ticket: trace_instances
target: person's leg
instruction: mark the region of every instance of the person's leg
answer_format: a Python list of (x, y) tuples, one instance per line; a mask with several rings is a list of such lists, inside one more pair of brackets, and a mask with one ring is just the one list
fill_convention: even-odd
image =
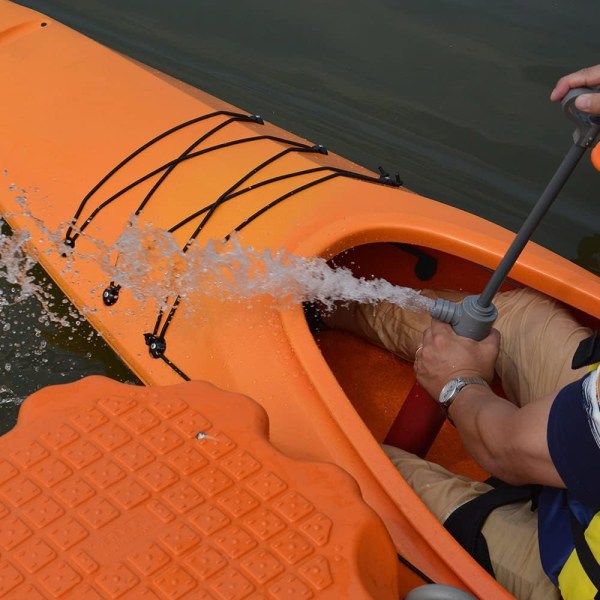
[[(547, 296), (528, 289), (520, 289), (497, 294), (494, 301), (499, 313), (498, 319), (493, 326), (501, 332), (501, 350), (496, 367), (508, 399), (519, 405), (523, 405), (535, 399), (546, 395), (583, 376), (585, 369), (572, 370), (570, 366), (572, 357), (580, 341), (590, 335), (591, 331), (579, 325), (569, 311)], [(412, 361), (422, 338), (422, 333), (430, 326), (431, 318), (428, 313), (413, 313), (388, 302), (375, 305), (352, 303), (323, 318), (328, 326), (347, 330), (393, 352), (406, 360)], [(423, 290), (424, 295), (460, 301), (466, 294), (458, 292)]]
[(549, 297), (528, 289), (522, 289), (498, 294), (494, 301), (498, 309), (499, 316), (494, 326), (501, 332), (501, 350), (496, 366), (496, 370), (500, 377), (507, 397), (517, 404), (522, 405), (549, 394), (582, 377), (586, 372), (586, 368), (575, 370), (571, 369), (572, 358), (580, 342), (591, 334), (591, 330), (581, 326), (567, 309)]
[[(530, 510), (530, 503), (518, 503), (495, 509), (484, 523), (482, 532), (487, 541), (491, 561), (496, 577), (500, 584), (519, 599), (544, 600), (558, 600), (560, 596), (557, 589), (545, 574), (540, 562), (537, 532), (537, 515)], [(488, 484), (457, 476), (438, 465), (392, 446), (383, 446), (386, 453), (405, 479), (433, 514), (443, 523), (459, 506), (492, 489)]]
[[(353, 302), (338, 307), (333, 312), (323, 315), (323, 319), (327, 326), (348, 331), (379, 346), (384, 348), (406, 360), (413, 362), (416, 350), (421, 342), (424, 331), (430, 326), (431, 316), (425, 312), (413, 312), (402, 308), (392, 303), (382, 302), (374, 305)], [(421, 290), (423, 295), (434, 298), (441, 297), (451, 300), (460, 302), (466, 294), (460, 292)]]

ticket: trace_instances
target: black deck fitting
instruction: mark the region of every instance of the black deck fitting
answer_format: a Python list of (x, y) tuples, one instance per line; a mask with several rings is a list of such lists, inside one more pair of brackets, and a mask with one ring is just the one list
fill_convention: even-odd
[(120, 292), (121, 286), (111, 282), (107, 288), (103, 292), (102, 296), (103, 302), (106, 306), (110, 306), (114, 305), (118, 301)]
[(162, 338), (150, 333), (145, 333), (144, 336), (146, 345), (148, 345), (150, 354), (154, 358), (161, 358), (164, 354), (166, 350), (166, 341)]

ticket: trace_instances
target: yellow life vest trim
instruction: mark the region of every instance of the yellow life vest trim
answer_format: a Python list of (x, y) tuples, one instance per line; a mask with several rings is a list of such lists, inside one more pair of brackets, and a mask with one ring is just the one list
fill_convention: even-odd
[[(577, 554), (576, 549), (574, 549), (559, 574), (558, 579), (559, 589), (564, 600), (592, 600), (597, 595), (598, 591), (589, 578), (582, 565)], [(597, 561), (600, 562), (600, 513), (596, 513), (585, 531), (585, 538), (589, 547)]]

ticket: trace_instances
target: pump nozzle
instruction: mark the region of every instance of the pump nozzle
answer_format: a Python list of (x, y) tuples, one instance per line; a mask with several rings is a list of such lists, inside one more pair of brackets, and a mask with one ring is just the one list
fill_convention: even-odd
[(434, 319), (451, 324), (455, 332), (460, 335), (466, 337), (479, 341), (487, 337), (497, 317), (497, 308), (491, 303), (487, 306), (483, 306), (479, 303), (480, 295), (471, 295), (463, 299), (462, 304), (443, 299), (437, 299), (431, 311), (431, 315)]

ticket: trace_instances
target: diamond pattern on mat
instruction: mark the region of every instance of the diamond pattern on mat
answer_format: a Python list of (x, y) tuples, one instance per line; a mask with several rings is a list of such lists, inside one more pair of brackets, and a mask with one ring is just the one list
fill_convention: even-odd
[(285, 522), (269, 509), (262, 509), (253, 513), (243, 523), (261, 540), (267, 540), (286, 528)]
[[(0, 502), (0, 547), (7, 553), (0, 565), (0, 598), (97, 598), (176, 599), (190, 596), (198, 600), (309, 599), (335, 585), (334, 558), (344, 550), (340, 545), (328, 553), (335, 521), (311, 501), (309, 493), (301, 493), (282, 474), (271, 469), (268, 456), (250, 451), (239, 439), (247, 440), (249, 435), (242, 424), (240, 432), (220, 430), (218, 419), (193, 409), (174, 393), (167, 397), (141, 389), (132, 394), (111, 394), (89, 403), (63, 421), (45, 428), (35, 440), (23, 435), (0, 463), (0, 493), (7, 506)], [(199, 430), (212, 436), (196, 440)], [(269, 446), (262, 442), (255, 446), (263, 451)], [(299, 467), (295, 462), (289, 472)]]
[(201, 440), (199, 440), (197, 446), (202, 453), (210, 459), (214, 460), (218, 459), (232, 451), (238, 446), (222, 431), (215, 429), (211, 429), (203, 433), (207, 433), (211, 436)]
[(54, 597), (59, 597), (67, 592), (77, 585), (82, 579), (81, 575), (76, 572), (68, 563), (61, 559), (57, 559), (43, 569), (38, 575), (38, 580), (43, 588)]
[(149, 402), (148, 407), (159, 417), (163, 420), (167, 420), (171, 419), (185, 410), (189, 408), (188, 402), (174, 395), (169, 398), (161, 398), (161, 400), (156, 402)]
[(142, 575), (147, 576), (154, 573), (159, 569), (169, 563), (171, 560), (170, 556), (155, 543), (151, 542), (145, 544), (143, 548), (138, 551), (129, 555), (128, 558), (131, 563)]
[(171, 486), (163, 492), (162, 496), (168, 505), (180, 513), (184, 513), (205, 501), (201, 493), (193, 486), (180, 480), (177, 484)]
[(236, 569), (229, 567), (215, 576), (211, 581), (210, 587), (216, 597), (222, 600), (241, 600), (250, 594), (255, 588), (251, 581)]
[(132, 398), (123, 397), (122, 395), (117, 395), (113, 396), (107, 396), (98, 400), (97, 404), (109, 414), (113, 416), (118, 416), (123, 414), (130, 410), (138, 404), (137, 401)]
[(249, 453), (243, 450), (239, 450), (220, 461), (220, 465), (225, 471), (239, 480), (243, 479), (255, 473), (261, 469), (262, 465)]
[(177, 524), (169, 530), (167, 534), (163, 535), (160, 539), (166, 549), (171, 551), (173, 555), (180, 556), (198, 544), (201, 540), (200, 536), (193, 530), (185, 524)]
[(20, 519), (11, 513), (10, 515), (0, 520), (0, 531), (3, 535), (0, 535), (0, 546), (6, 550), (11, 550), (33, 535), (33, 531)]
[(160, 424), (161, 420), (157, 416), (147, 409), (141, 406), (137, 406), (134, 410), (129, 411), (129, 413), (123, 417), (122, 422), (129, 430), (138, 435), (142, 434)]
[(230, 487), (234, 484), (233, 480), (217, 467), (210, 466), (204, 469), (192, 477), (192, 481), (208, 496), (212, 498)]
[(140, 471), (138, 475), (150, 489), (155, 492), (159, 492), (179, 481), (178, 475), (168, 466), (161, 462), (154, 462)]
[(71, 560), (75, 563), (81, 568), (83, 572), (89, 575), (93, 573), (98, 570), (99, 564), (86, 552), (82, 549), (76, 549), (70, 553)]
[(150, 492), (137, 482), (135, 481), (130, 481), (124, 480), (112, 486), (109, 490), (109, 495), (121, 509), (130, 509), (142, 503), (151, 496)]
[(126, 477), (126, 472), (108, 457), (104, 457), (85, 469), (84, 472), (89, 481), (101, 489), (105, 489)]
[(212, 428), (212, 424), (202, 415), (199, 412), (191, 410), (186, 410), (184, 413), (180, 414), (173, 419), (172, 424), (173, 428), (180, 434), (186, 438), (193, 438), (200, 432), (205, 432)]
[(29, 470), (30, 474), (41, 484), (46, 487), (49, 488), (63, 481), (73, 474), (73, 470), (62, 461), (54, 456), (52, 456), (39, 463)]
[(118, 564), (112, 568), (104, 569), (102, 573), (95, 578), (95, 583), (107, 594), (108, 598), (117, 598), (123, 595), (126, 591), (130, 590), (138, 584), (140, 580), (128, 567), (123, 564)]
[(155, 460), (155, 456), (153, 452), (137, 441), (132, 441), (124, 445), (111, 454), (116, 460), (131, 471), (135, 471), (150, 463)]
[(176, 517), (175, 513), (172, 511), (164, 504), (154, 498), (153, 498), (146, 503), (146, 508), (157, 518), (164, 523), (169, 523), (173, 521)]
[(49, 456), (49, 451), (37, 441), (32, 443), (21, 443), (20, 447), (16, 445), (12, 447), (11, 455), (15, 461), (23, 467), (28, 468), (34, 465)]
[(142, 436), (143, 439), (147, 445), (161, 455), (166, 454), (177, 447), (183, 445), (184, 441), (181, 436), (166, 425), (161, 425), (160, 427), (152, 429)]
[(89, 536), (89, 531), (76, 520), (68, 516), (66, 516), (54, 522), (48, 531), (46, 532), (50, 538), (59, 549), (66, 550), (74, 546)]
[(18, 585), (24, 580), (24, 576), (10, 563), (6, 560), (2, 560), (0, 563), (0, 597), (4, 596)]
[(273, 473), (268, 471), (259, 474), (254, 478), (246, 482), (246, 486), (257, 496), (264, 501), (270, 500), (287, 489), (287, 484)]
[(31, 524), (40, 529), (48, 525), (64, 515), (65, 511), (57, 502), (50, 497), (46, 496), (40, 495), (24, 507), (22, 514)]
[(192, 571), (204, 581), (219, 571), (223, 569), (229, 564), (227, 559), (224, 556), (209, 545), (204, 544), (188, 555), (184, 562), (189, 568)]
[(96, 494), (95, 489), (79, 476), (73, 476), (57, 485), (54, 491), (59, 500), (61, 501), (69, 507), (76, 507), (92, 497)]
[(284, 600), (288, 598), (292, 598), (302, 600), (308, 600), (314, 597), (314, 596), (309, 587), (298, 578), (292, 574), (287, 574), (273, 584), (268, 587), (271, 596), (277, 600)]
[(285, 570), (285, 566), (270, 552), (263, 548), (259, 548), (250, 554), (241, 561), (242, 569), (254, 580), (260, 584), (264, 584), (270, 581)]
[(173, 565), (167, 568), (153, 579), (153, 585), (165, 595), (170, 600), (175, 600), (182, 597), (195, 588), (197, 584), (196, 580), (186, 571), (181, 567), (177, 565)]
[(186, 446), (173, 451), (168, 456), (169, 464), (181, 475), (190, 475), (201, 468), (207, 465), (208, 461), (195, 449), (189, 446)]
[(8, 503), (16, 507), (24, 505), (41, 493), (41, 489), (28, 478), (25, 475), (21, 474), (13, 478), (12, 478), (0, 488), (2, 494)]
[(303, 496), (299, 493), (291, 490), (273, 502), (273, 506), (277, 512), (290, 522), (295, 522), (309, 514), (314, 510), (314, 506)]
[(125, 429), (113, 423), (107, 423), (107, 424), (94, 431), (90, 437), (100, 447), (107, 451), (112, 451), (129, 441), (131, 437)]
[(90, 408), (82, 410), (72, 417), (70, 420), (78, 429), (85, 433), (90, 433), (99, 427), (103, 424), (108, 422), (109, 418), (101, 411), (94, 407), (90, 407)]
[(189, 522), (197, 528), (202, 533), (207, 536), (209, 536), (219, 531), (228, 525), (231, 521), (225, 514), (216, 507), (207, 503), (206, 504), (190, 512), (188, 516)]
[(237, 518), (245, 515), (260, 505), (260, 502), (254, 498), (254, 497), (243, 489), (235, 488), (233, 490), (229, 490), (223, 494), (221, 494), (217, 501), (220, 506), (229, 514)]
[(317, 513), (312, 515), (307, 519), (303, 521), (299, 528), (302, 533), (319, 546), (323, 546), (328, 543), (332, 529), (333, 523), (331, 519), (321, 513)]
[(7, 460), (0, 460), (0, 484), (4, 484), (7, 481), (16, 476), (20, 471)]
[(314, 549), (310, 543), (301, 535), (294, 531), (287, 531), (272, 541), (271, 546), (277, 554), (290, 564), (295, 564), (312, 553)]
[(243, 528), (233, 525), (215, 535), (213, 540), (225, 554), (231, 558), (237, 559), (256, 547), (257, 543), (251, 535), (246, 532)]
[(98, 448), (88, 441), (84, 439), (79, 439), (63, 449), (62, 454), (63, 458), (73, 467), (80, 469), (89, 465), (101, 458), (103, 454)]
[(298, 571), (310, 584), (319, 591), (323, 590), (330, 586), (333, 582), (333, 579), (329, 562), (322, 556), (315, 556), (302, 564)]
[(85, 504), (78, 512), (81, 519), (94, 529), (98, 529), (102, 527), (118, 517), (120, 513), (111, 503), (102, 497), (97, 496)]
[(27, 572), (34, 573), (38, 571), (57, 557), (57, 553), (45, 542), (41, 539), (36, 537), (30, 538), (22, 544), (15, 551), (13, 556)]
[(44, 441), (53, 449), (58, 450), (79, 439), (80, 435), (78, 432), (66, 423), (62, 423), (57, 426), (41, 436)]

